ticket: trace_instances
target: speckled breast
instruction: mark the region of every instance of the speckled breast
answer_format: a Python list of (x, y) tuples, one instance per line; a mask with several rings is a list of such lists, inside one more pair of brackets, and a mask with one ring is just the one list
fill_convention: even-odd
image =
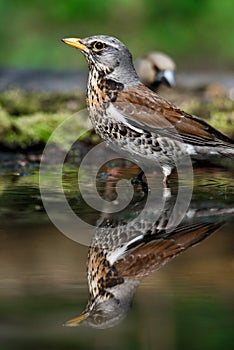
[(120, 119), (113, 110), (113, 106), (118, 97), (119, 92), (124, 88), (123, 84), (116, 82), (110, 79), (105, 79), (96, 71), (91, 71), (89, 77), (87, 96), (87, 104), (91, 120), (96, 133), (110, 146), (116, 150), (117, 145), (121, 151), (126, 151), (133, 156), (133, 160), (138, 161), (138, 157), (145, 157), (150, 160), (154, 159), (156, 155), (160, 157), (159, 161), (170, 164), (172, 159), (178, 156), (180, 156), (179, 143), (169, 140), (163, 139), (162, 144), (159, 141), (159, 135), (143, 130), (138, 131), (137, 128), (129, 127), (127, 123)]

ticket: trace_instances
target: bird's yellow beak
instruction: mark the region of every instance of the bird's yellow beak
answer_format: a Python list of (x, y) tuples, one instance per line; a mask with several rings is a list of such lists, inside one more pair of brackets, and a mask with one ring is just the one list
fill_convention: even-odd
[(79, 326), (82, 321), (88, 318), (89, 314), (88, 312), (84, 312), (79, 315), (72, 318), (64, 323), (64, 326), (71, 327), (75, 327)]
[(82, 51), (86, 51), (87, 53), (88, 49), (86, 45), (82, 44), (81, 39), (77, 38), (65, 38), (61, 40), (63, 41), (63, 42)]

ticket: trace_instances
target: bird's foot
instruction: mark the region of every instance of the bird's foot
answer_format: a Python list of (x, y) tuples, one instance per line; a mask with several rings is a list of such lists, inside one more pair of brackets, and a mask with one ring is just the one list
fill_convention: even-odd
[(140, 172), (135, 178), (131, 179), (131, 183), (133, 186), (136, 185), (141, 185), (142, 189), (145, 192), (143, 193), (148, 193), (148, 185), (146, 181), (145, 180), (145, 175), (143, 171), (141, 170)]

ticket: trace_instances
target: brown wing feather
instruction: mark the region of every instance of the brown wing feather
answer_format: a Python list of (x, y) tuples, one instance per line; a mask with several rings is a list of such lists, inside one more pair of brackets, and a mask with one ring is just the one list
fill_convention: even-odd
[(222, 144), (233, 147), (234, 141), (221, 133), (201, 119), (188, 114), (160, 96), (153, 92), (142, 84), (140, 84), (136, 87), (132, 87), (126, 90), (119, 92), (117, 100), (115, 103), (116, 108), (121, 110), (128, 122), (134, 126), (139, 127), (147, 131), (156, 132), (160, 132), (163, 136), (174, 137), (180, 136), (186, 142), (193, 144), (199, 144), (204, 141), (214, 146)]
[(203, 224), (191, 225), (176, 229), (168, 239), (158, 239), (142, 245), (137, 248), (115, 263), (115, 267), (121, 277), (135, 278), (139, 279), (160, 268), (180, 253), (190, 247), (200, 242), (224, 224), (222, 223), (201, 223)]

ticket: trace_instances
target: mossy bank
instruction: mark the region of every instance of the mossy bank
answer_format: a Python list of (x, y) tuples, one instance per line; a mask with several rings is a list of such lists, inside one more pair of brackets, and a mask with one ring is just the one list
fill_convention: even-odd
[[(85, 92), (49, 92), (27, 91), (19, 89), (11, 89), (0, 92), (0, 144), (4, 149), (15, 150), (26, 150), (35, 147), (43, 148), (53, 131), (63, 122), (68, 118), (85, 108)], [(212, 125), (231, 137), (234, 137), (234, 101), (225, 95), (212, 97), (208, 97), (205, 93), (193, 93), (186, 96), (181, 100), (182, 91), (169, 91), (169, 98), (177, 104), (187, 111), (204, 119)], [(89, 128), (89, 122), (87, 114), (78, 113), (74, 130), (79, 135)], [(98, 142), (98, 137), (91, 133), (88, 133), (82, 138), (94, 143)], [(55, 141), (62, 145), (63, 140), (58, 137)]]

